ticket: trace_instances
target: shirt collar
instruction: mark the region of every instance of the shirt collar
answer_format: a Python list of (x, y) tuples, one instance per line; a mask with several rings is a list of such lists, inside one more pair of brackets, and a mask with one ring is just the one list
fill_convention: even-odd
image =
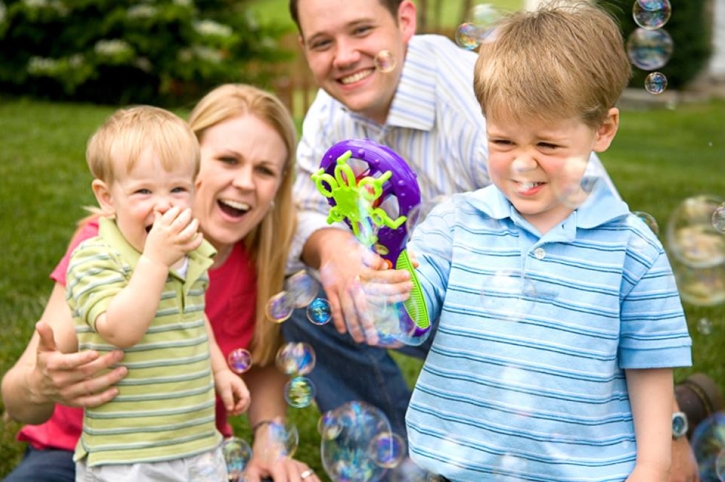
[[(106, 217), (101, 217), (99, 221), (99, 235), (113, 248), (117, 250), (124, 259), (127, 261), (133, 270), (136, 266), (141, 255), (137, 250), (130, 245), (121, 233), (114, 219)], [(212, 264), (216, 251), (208, 241), (204, 240), (199, 248), (189, 253), (190, 268), (193, 266), (199, 266), (204, 270), (209, 268)], [(173, 270), (169, 271), (175, 274)]]
[[(594, 184), (593, 190), (584, 203), (569, 216), (563, 223), (581, 229), (592, 229), (604, 224), (629, 213), (628, 205), (617, 198), (602, 179)], [(528, 225), (525, 221), (499, 189), (492, 185), (466, 195), (467, 199), (470, 204), (490, 217), (494, 219), (502, 220), (509, 217), (519, 225), (522, 221)]]
[[(386, 126), (405, 128), (428, 131), (434, 127), (436, 114), (435, 109), (428, 108), (418, 109), (411, 113), (412, 104), (411, 99), (415, 99), (415, 103), (428, 106), (436, 104), (435, 74), (436, 70), (435, 59), (430, 57), (423, 45), (422, 39), (418, 36), (413, 36), (408, 43), (406, 55), (400, 79), (386, 121)], [(432, 75), (425, 78), (421, 78), (415, 74), (411, 65), (422, 65), (429, 65)], [(343, 109), (349, 112), (356, 121), (366, 124), (376, 124), (365, 116), (351, 111), (341, 103)]]

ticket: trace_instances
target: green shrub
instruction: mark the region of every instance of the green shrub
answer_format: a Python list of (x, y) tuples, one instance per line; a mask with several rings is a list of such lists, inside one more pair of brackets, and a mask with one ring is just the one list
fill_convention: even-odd
[[(667, 77), (669, 87), (676, 89), (683, 88), (697, 76), (707, 63), (711, 52), (711, 33), (710, 16), (706, 14), (708, 0), (670, 0), (671, 6), (671, 16), (668, 22), (662, 27), (672, 38), (674, 45), (672, 56), (667, 64), (657, 70)], [(621, 26), (625, 41), (638, 26), (635, 22), (632, 15), (633, 5), (638, 0), (599, 0), (599, 3), (616, 16)], [(630, 85), (641, 89), (649, 72), (634, 68), (634, 73)]]
[(110, 104), (141, 103), (178, 103), (198, 98), (213, 86), (229, 81), (250, 82), (265, 85), (271, 71), (268, 67), (275, 61), (286, 59), (290, 55), (278, 49), (277, 40), (285, 31), (273, 25), (259, 25), (251, 14), (242, 9), (243, 2), (226, 0), (0, 0), (0, 90), (16, 94), (28, 94), (44, 98), (88, 101)]

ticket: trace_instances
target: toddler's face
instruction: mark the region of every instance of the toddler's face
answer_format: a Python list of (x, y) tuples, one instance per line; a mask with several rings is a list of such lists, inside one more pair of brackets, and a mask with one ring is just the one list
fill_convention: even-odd
[(614, 134), (608, 131), (609, 119), (598, 129), (592, 128), (579, 119), (567, 119), (551, 122), (536, 120), (520, 122), (506, 116), (486, 115), (489, 152), (489, 172), (491, 180), (504, 194), (520, 214), (543, 234), (566, 218), (577, 206), (566, 202), (572, 193), (578, 190), (591, 153), (605, 150)]
[(146, 239), (155, 219), (155, 212), (162, 214), (175, 206), (183, 209), (192, 207), (194, 196), (194, 167), (190, 165), (177, 164), (169, 172), (164, 168), (158, 156), (151, 149), (145, 149), (130, 172), (123, 168), (115, 168), (115, 178), (109, 189), (111, 203), (116, 216), (116, 223), (126, 240), (139, 252), (143, 252)]

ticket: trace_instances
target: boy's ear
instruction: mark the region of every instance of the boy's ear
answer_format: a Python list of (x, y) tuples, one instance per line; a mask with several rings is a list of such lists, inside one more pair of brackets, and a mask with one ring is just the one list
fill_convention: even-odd
[(113, 200), (110, 188), (105, 182), (98, 179), (94, 179), (92, 183), (92, 189), (95, 196), (100, 207), (105, 214), (114, 214)]
[(608, 149), (617, 132), (619, 124), (619, 110), (616, 108), (610, 108), (605, 119), (597, 129), (597, 137), (593, 149), (594, 152), (602, 152)]

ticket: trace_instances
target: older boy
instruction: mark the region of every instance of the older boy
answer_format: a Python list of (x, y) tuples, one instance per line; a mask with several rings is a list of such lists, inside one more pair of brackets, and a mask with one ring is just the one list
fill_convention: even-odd
[(591, 153), (606, 151), (616, 134), (620, 116), (615, 104), (630, 77), (630, 68), (618, 27), (607, 14), (590, 3), (550, 4), (535, 12), (514, 14), (501, 21), (490, 40), (482, 45), (474, 74), (474, 88), (487, 122), (490, 187), (457, 196), (435, 209), (418, 229), (409, 245), (420, 263), (418, 274), (432, 319), (438, 319), (438, 330), (413, 393), (406, 419), (411, 457), (422, 467), (453, 481), (504, 480), (667, 481), (670, 461), (673, 396), (672, 367), (690, 365), (690, 338), (670, 266), (658, 238), (599, 181), (582, 178)]

